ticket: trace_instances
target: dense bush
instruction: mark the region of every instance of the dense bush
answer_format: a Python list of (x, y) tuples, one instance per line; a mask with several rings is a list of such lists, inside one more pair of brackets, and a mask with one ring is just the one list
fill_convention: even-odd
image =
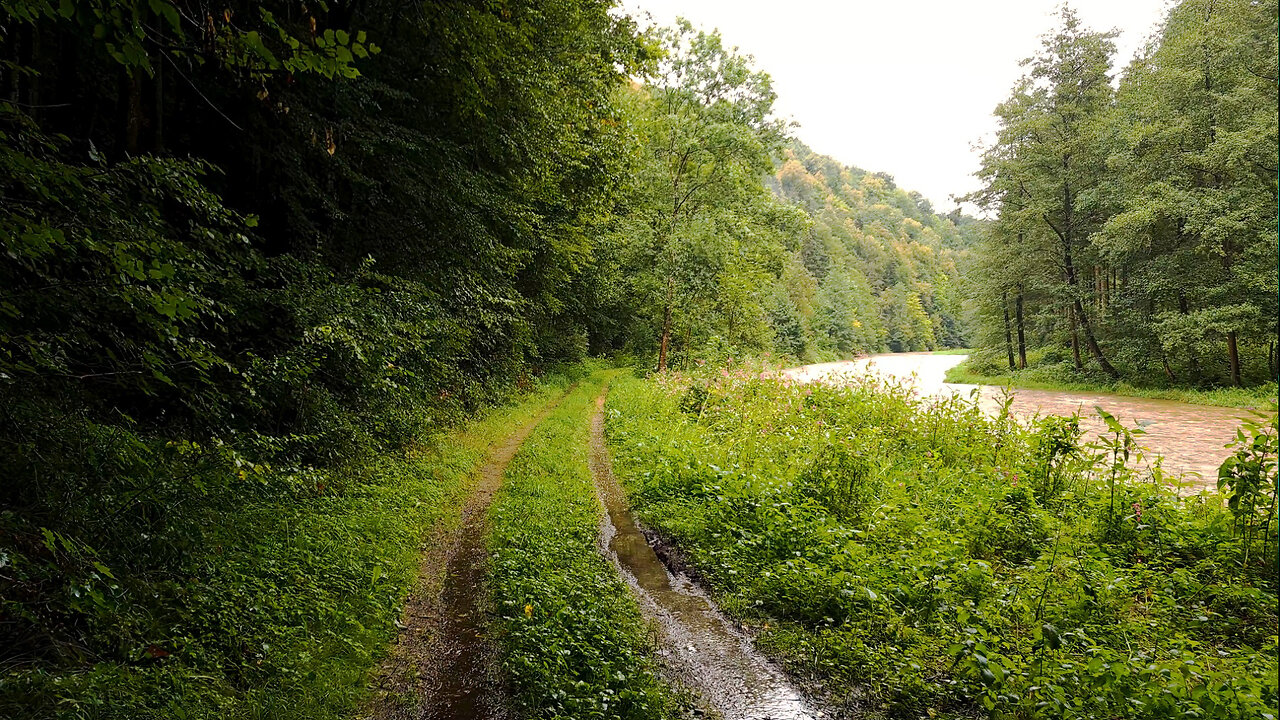
[[(0, 4), (0, 71), (6, 91), (0, 103), (0, 470), (0, 714), (116, 714), (335, 713), (350, 704), (406, 586), (402, 568), (423, 528), (446, 509), (431, 468), (405, 456), (471, 413), (532, 384), (532, 374), (585, 352), (580, 277), (590, 258), (589, 233), (603, 222), (626, 148), (610, 95), (646, 53), (630, 21), (593, 0), (504, 4), (231, 0), (214, 8), (185, 0), (58, 2), (35, 0)], [(303, 687), (315, 697), (297, 705)]]

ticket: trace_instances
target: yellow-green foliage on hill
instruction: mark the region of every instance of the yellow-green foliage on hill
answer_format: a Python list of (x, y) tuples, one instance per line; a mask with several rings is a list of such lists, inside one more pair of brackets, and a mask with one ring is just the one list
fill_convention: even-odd
[(891, 176), (841, 165), (829, 156), (820, 155), (795, 140), (776, 158), (776, 173), (769, 182), (777, 195), (805, 209), (813, 221), (783, 278), (791, 304), (818, 349), (842, 353), (879, 350), (906, 351), (962, 346), (968, 336), (962, 320), (959, 280), (978, 221), (955, 212), (940, 216), (920, 193), (899, 189)]

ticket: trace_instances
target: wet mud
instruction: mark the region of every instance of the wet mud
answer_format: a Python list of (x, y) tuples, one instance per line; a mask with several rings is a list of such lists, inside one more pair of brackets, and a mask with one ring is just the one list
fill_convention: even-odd
[[(1191, 490), (1216, 489), (1217, 467), (1232, 453), (1225, 446), (1233, 439), (1240, 420), (1250, 416), (1247, 410), (1199, 405), (1175, 401), (1073, 391), (1014, 389), (1010, 410), (1017, 417), (1025, 419), (1038, 415), (1068, 415), (1079, 413), (1086, 442), (1094, 442), (1107, 428), (1094, 409), (1100, 407), (1115, 416), (1128, 428), (1140, 428), (1146, 432), (1136, 442), (1149, 451), (1149, 455), (1163, 457), (1163, 469), (1168, 473), (1185, 474), (1184, 484)], [(872, 374), (892, 381), (911, 383), (922, 396), (942, 397), (957, 394), (967, 397), (974, 391), (979, 392), (979, 402), (984, 411), (995, 414), (1003, 401), (1004, 389), (1000, 387), (945, 383), (945, 371), (965, 360), (965, 355), (934, 355), (926, 353), (902, 353), (870, 356), (851, 361), (804, 366), (785, 371), (784, 375), (802, 382), (839, 382), (844, 379)]]
[(374, 702), (363, 716), (380, 720), (506, 720), (508, 714), (503, 682), (497, 667), (495, 646), (485, 637), (486, 617), (487, 513), (507, 467), (531, 432), (558, 406), (564, 394), (527, 423), (492, 448), (486, 461), (475, 472), (475, 485), (465, 503), (458, 525), (432, 538), (422, 564), (418, 586), (407, 601), (400, 636), (380, 674)]
[(786, 679), (782, 672), (752, 648), (749, 638), (734, 628), (701, 589), (685, 573), (672, 573), (659, 557), (632, 516), (612, 469), (604, 436), (604, 394), (600, 395), (592, 422), (590, 466), (607, 512), (603, 523), (602, 546), (616, 562), (639, 599), (643, 613), (658, 626), (664, 664), (681, 684), (694, 690), (711, 710), (729, 720), (814, 720), (825, 716)]

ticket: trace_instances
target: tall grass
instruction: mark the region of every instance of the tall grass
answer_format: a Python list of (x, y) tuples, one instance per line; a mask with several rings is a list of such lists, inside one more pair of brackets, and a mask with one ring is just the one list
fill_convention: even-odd
[[(724, 608), (761, 632), (757, 643), (802, 676), (816, 676), (838, 706), (886, 717), (1173, 717), (1256, 718), (1277, 714), (1276, 534), (1273, 530), (1242, 534), (1239, 518), (1214, 495), (1180, 498), (1165, 488), (1158, 470), (1135, 471), (1123, 459), (1136, 451), (1122, 428), (1097, 449), (1080, 448), (1078, 426), (1070, 419), (1050, 418), (1027, 430), (1006, 416), (990, 418), (964, 399), (920, 400), (896, 386), (794, 387), (747, 373), (620, 382), (610, 398), (609, 434), (617, 469), (642, 520), (684, 551)], [(1249, 507), (1262, 508), (1275, 491), (1275, 455), (1245, 462), (1255, 475)]]
[[(187, 505), (172, 509), (186, 522), (202, 525), (203, 542), (195, 546), (160, 531), (137, 538), (134, 555), (99, 556), (80, 578), (83, 605), (76, 619), (98, 646), (115, 644), (115, 655), (82, 655), (79, 663), (9, 665), (0, 676), (0, 716), (8, 718), (270, 718), (274, 720), (347, 718), (365, 695), (368, 675), (392, 638), (404, 598), (416, 578), (422, 540), (433, 526), (455, 516), (468, 490), (472, 470), (484, 459), (489, 445), (527, 421), (568, 383), (562, 376), (544, 384), (518, 402), (492, 410), (450, 433), (422, 440), (409, 451), (385, 453), (331, 470), (248, 469), (232, 495), (190, 496)], [(28, 556), (72, 567), (85, 551), (67, 538), (51, 533), (42, 551)], [(158, 556), (173, 558), (181, 573), (143, 572), (144, 562)], [(0, 597), (0, 614), (25, 611), (19, 596)], [(9, 566), (0, 571), (20, 581), (29, 567)]]

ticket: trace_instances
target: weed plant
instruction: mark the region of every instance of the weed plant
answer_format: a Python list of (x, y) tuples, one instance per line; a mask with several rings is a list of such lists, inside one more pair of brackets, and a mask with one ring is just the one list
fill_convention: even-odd
[(490, 513), (491, 584), (504, 670), (512, 689), (519, 718), (614, 718), (632, 720), (673, 717), (678, 709), (674, 697), (658, 680), (652, 655), (652, 644), (635, 600), (612, 564), (599, 552), (598, 543), (602, 510), (588, 467), (590, 418), (603, 383), (610, 373), (597, 373), (584, 382), (542, 423), (513, 459)]
[(1275, 718), (1277, 713), (1276, 413), (1242, 430), (1235, 456), (1223, 469), (1223, 493), (1179, 498), (1158, 467), (1137, 456), (1132, 433), (1121, 427), (1093, 447), (1081, 446), (1076, 419), (1043, 418), (1022, 425), (1006, 414), (990, 418), (965, 398), (920, 400), (909, 390), (868, 379), (842, 387), (790, 385), (765, 371), (717, 372), (620, 381), (609, 399), (608, 431), (616, 468), (642, 521), (681, 549), (724, 608), (758, 632), (756, 643), (802, 677), (813, 677), (834, 703), (876, 717), (1125, 718)]

